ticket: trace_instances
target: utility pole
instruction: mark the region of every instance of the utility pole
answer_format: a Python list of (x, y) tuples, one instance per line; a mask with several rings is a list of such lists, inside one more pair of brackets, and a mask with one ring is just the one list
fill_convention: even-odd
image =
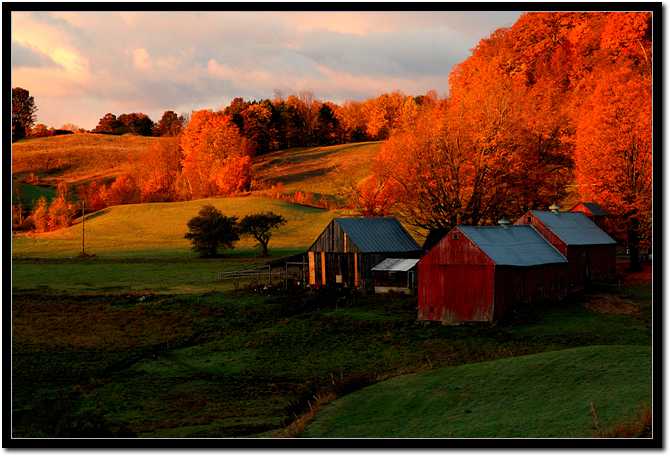
[(85, 201), (86, 200), (82, 199), (82, 257), (85, 256)]

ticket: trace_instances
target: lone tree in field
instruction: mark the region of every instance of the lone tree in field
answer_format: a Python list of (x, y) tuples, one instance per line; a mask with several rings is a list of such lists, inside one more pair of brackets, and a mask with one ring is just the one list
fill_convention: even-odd
[(28, 90), (18, 87), (12, 88), (12, 140), (15, 141), (26, 137), (35, 123), (36, 117), (35, 113), (37, 110), (33, 97), (30, 95)]
[(251, 235), (258, 241), (262, 251), (261, 255), (264, 257), (268, 256), (268, 245), (273, 231), (283, 225), (287, 222), (283, 216), (269, 212), (253, 214), (244, 217), (240, 223), (240, 232), (243, 234)]
[(210, 205), (206, 205), (201, 208), (198, 215), (190, 220), (187, 224), (189, 231), (185, 234), (185, 238), (191, 240), (192, 244), (192, 249), (198, 252), (201, 257), (216, 257), (219, 246), (226, 248), (232, 249), (234, 244), (239, 238), (239, 230), (236, 217), (227, 217), (214, 207)]

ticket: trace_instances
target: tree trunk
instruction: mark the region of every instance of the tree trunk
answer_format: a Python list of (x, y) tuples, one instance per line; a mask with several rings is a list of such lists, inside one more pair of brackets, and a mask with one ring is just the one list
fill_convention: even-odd
[(261, 256), (263, 257), (267, 257), (268, 255), (268, 243), (266, 242), (260, 242), (261, 248), (262, 248), (262, 252)]
[(635, 217), (629, 218), (628, 233), (629, 266), (630, 271), (639, 271), (642, 269), (640, 260), (639, 249), (639, 227), (640, 225), (639, 220)]

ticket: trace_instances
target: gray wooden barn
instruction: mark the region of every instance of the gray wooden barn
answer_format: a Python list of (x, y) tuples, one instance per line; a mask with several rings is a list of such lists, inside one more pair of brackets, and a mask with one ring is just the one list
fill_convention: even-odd
[(343, 287), (372, 289), (373, 285), (372, 268), (386, 258), (419, 258), (421, 253), (420, 247), (412, 237), (394, 217), (344, 217), (334, 219), (330, 222), (308, 250), (308, 283), (314, 287)]

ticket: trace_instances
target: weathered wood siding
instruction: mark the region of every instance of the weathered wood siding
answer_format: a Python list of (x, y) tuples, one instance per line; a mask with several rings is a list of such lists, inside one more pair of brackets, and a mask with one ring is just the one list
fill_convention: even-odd
[(444, 323), (455, 323), (465, 321), (489, 321), (493, 320), (494, 288), (494, 264), (480, 249), (456, 228), (445, 236), (418, 262), (418, 319), (440, 321)]
[[(362, 252), (350, 239), (338, 223), (331, 221), (308, 250), (308, 258), (310, 258), (310, 285), (318, 287), (331, 286), (342, 286), (358, 288), (372, 289), (374, 284), (371, 269), (386, 258), (417, 258), (420, 252), (380, 252), (368, 253)], [(312, 264), (311, 259), (314, 254), (314, 281), (312, 281)]]

